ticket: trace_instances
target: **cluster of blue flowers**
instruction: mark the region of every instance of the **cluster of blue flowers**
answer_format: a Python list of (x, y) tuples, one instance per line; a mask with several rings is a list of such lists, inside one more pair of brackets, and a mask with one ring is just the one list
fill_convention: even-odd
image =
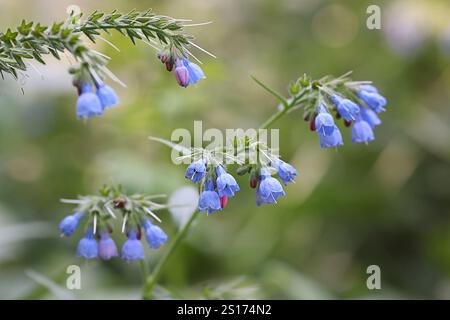
[(173, 71), (177, 82), (180, 86), (185, 88), (189, 85), (195, 84), (202, 79), (206, 78), (206, 77), (201, 67), (185, 58), (175, 58), (172, 54), (161, 52), (157, 55), (161, 62), (165, 64), (167, 71)]
[[(141, 225), (131, 228), (127, 233), (128, 238), (122, 246), (121, 254), (121, 258), (127, 261), (138, 260), (144, 259), (144, 247), (141, 242), (141, 230), (144, 229), (145, 237), (150, 248), (156, 249), (167, 242), (168, 238), (164, 231), (159, 227), (155, 225), (148, 219), (143, 219)], [(95, 234), (90, 224), (84, 236), (79, 242), (77, 248), (77, 256), (87, 259), (97, 259), (108, 260), (119, 255), (117, 247), (114, 241), (110, 236), (111, 229), (107, 228), (103, 228), (99, 234)], [(80, 220), (85, 214), (82, 212), (77, 212), (67, 216), (60, 222), (59, 227), (62, 236), (71, 236), (77, 227)]]
[(77, 109), (76, 111), (78, 119), (85, 119), (94, 117), (102, 115), (105, 109), (112, 107), (118, 104), (119, 100), (117, 95), (115, 91), (109, 86), (99, 81), (94, 81), (96, 91), (94, 94), (91, 82), (83, 81), (76, 85), (79, 92), (79, 96), (77, 102)]
[[(199, 212), (205, 211), (208, 214), (224, 209), (228, 202), (229, 198), (233, 197), (240, 188), (235, 179), (232, 175), (228, 173), (222, 165), (213, 165), (208, 163), (204, 158), (190, 164), (185, 173), (185, 177), (195, 183), (199, 183), (202, 191), (200, 195), (198, 207)], [(263, 167), (259, 165), (246, 166), (245, 172), (250, 172), (250, 188), (256, 188), (256, 203), (258, 206), (262, 204), (276, 203), (278, 197), (286, 195), (280, 182), (272, 176), (272, 171), (276, 171), (281, 181), (286, 185), (295, 180), (297, 173), (294, 167), (279, 159), (271, 162), (271, 167)]]
[(279, 159), (277, 159), (271, 163), (271, 167), (267, 168), (266, 167), (262, 168), (255, 174), (251, 175), (250, 186), (256, 189), (256, 203), (258, 206), (265, 204), (277, 203), (278, 197), (285, 196), (285, 192), (282, 186), (278, 180), (272, 176), (272, 171), (275, 170), (279, 178), (285, 186), (292, 182), (294, 182), (297, 175), (296, 169), (291, 165)]
[(240, 189), (235, 179), (231, 174), (227, 173), (224, 167), (220, 165), (215, 166), (207, 164), (206, 160), (202, 159), (189, 165), (185, 173), (185, 177), (195, 183), (200, 183), (203, 191), (200, 196), (198, 207), (199, 212), (205, 211), (209, 214), (221, 210), (226, 207), (229, 198), (233, 197)]
[[(336, 118), (342, 118), (346, 126), (351, 126), (351, 139), (353, 143), (369, 143), (375, 139), (374, 128), (382, 123), (377, 114), (385, 111), (385, 107), (387, 103), (386, 99), (382, 96), (374, 86), (365, 84), (354, 89), (357, 97), (360, 100), (358, 104), (337, 94), (333, 94), (329, 98), (336, 112)], [(316, 115), (311, 121), (311, 129), (317, 132), (321, 148), (338, 147), (343, 145), (342, 135), (333, 118), (328, 109), (327, 104), (321, 101), (316, 108)]]

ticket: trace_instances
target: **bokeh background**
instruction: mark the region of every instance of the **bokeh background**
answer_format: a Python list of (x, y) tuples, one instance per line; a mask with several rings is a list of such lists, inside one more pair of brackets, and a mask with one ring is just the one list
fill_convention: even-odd
[[(276, 206), (255, 207), (254, 190), (244, 187), (224, 212), (201, 218), (165, 269), (158, 289), (162, 297), (208, 298), (275, 298), (279, 299), (332, 298), (450, 298), (450, 90), (450, 4), (447, 0), (335, 1), (299, 0), (269, 0), (231, 1), (209, 0), (159, 1), (3, 0), (0, 4), (0, 30), (18, 25), (22, 18), (48, 23), (65, 18), (67, 5), (76, 4), (86, 12), (153, 8), (156, 13), (202, 22), (213, 21), (211, 25), (189, 28), (200, 45), (218, 56), (216, 60), (198, 52), (208, 78), (197, 86), (181, 89), (176, 85), (173, 75), (165, 72), (153, 49), (141, 43), (134, 47), (128, 40), (116, 35), (109, 37), (123, 52), (119, 53), (102, 42), (96, 48), (111, 56), (110, 68), (127, 84), (127, 89), (114, 85), (122, 100), (120, 107), (110, 110), (102, 117), (85, 122), (75, 120), (76, 94), (66, 69), (69, 63), (49, 58), (47, 67), (39, 65), (18, 83), (8, 78), (0, 84), (0, 299), (48, 298), (127, 299), (140, 297), (142, 283), (138, 266), (120, 261), (87, 263), (75, 258), (75, 247), (83, 232), (79, 229), (71, 238), (59, 239), (57, 223), (73, 209), (58, 200), (93, 193), (105, 183), (121, 183), (130, 191), (169, 194), (187, 184), (183, 177), (185, 167), (172, 165), (169, 148), (147, 140), (149, 134), (168, 139), (175, 128), (193, 128), (193, 120), (203, 120), (204, 128), (258, 127), (275, 109), (277, 103), (248, 77), (254, 75), (284, 93), (289, 82), (306, 72), (316, 79), (327, 74), (340, 75), (351, 69), (355, 80), (373, 80), (389, 101), (382, 125), (376, 129), (376, 141), (367, 146), (349, 144), (349, 130), (342, 129), (346, 145), (338, 150), (320, 150), (316, 135), (310, 132), (299, 111), (279, 121), (282, 156), (296, 166), (299, 173), (298, 182), (287, 187), (287, 196)], [(66, 269), (72, 263), (82, 267), (82, 290), (72, 291), (65, 289)], [(382, 30), (368, 30), (366, 26), (368, 4), (378, 4), (382, 11)], [(381, 267), (382, 290), (369, 291), (366, 286), (367, 267), (373, 264)], [(169, 213), (161, 212), (169, 237), (175, 233)], [(163, 250), (147, 252), (148, 264), (155, 265)], [(246, 177), (239, 180), (242, 187), (248, 183)], [(115, 238), (120, 245), (124, 237), (117, 234)]]

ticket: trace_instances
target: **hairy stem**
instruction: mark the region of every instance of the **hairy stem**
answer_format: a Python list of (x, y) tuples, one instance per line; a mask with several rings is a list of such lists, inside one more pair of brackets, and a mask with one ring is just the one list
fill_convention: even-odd
[(100, 54), (86, 46), (81, 36), (85, 34), (93, 43), (102, 31), (108, 33), (113, 30), (117, 30), (120, 34), (128, 38), (134, 43), (140, 40), (153, 42), (159, 47), (169, 46), (179, 54), (185, 55), (189, 53), (187, 47), (192, 39), (191, 35), (184, 34), (183, 21), (167, 17), (156, 15), (148, 11), (133, 11), (126, 14), (115, 11), (108, 14), (95, 11), (85, 20), (81, 20), (81, 15), (70, 15), (67, 20), (49, 25), (42, 25), (38, 23), (22, 21), (21, 25), (13, 29), (9, 29), (4, 33), (0, 32), (0, 76), (7, 72), (17, 79), (19, 71), (26, 71), (28, 66), (25, 60), (35, 60), (44, 65), (43, 55), (52, 54), (55, 58), (60, 59), (60, 54), (67, 50), (78, 61), (87, 65), (94, 70), (101, 74), (107, 60)]
[(150, 276), (148, 276), (145, 282), (143, 292), (143, 299), (149, 300), (153, 298), (153, 291), (154, 287), (159, 279), (162, 271), (167, 263), (171, 255), (175, 252), (179, 245), (186, 236), (190, 227), (196, 218), (199, 214), (195, 211), (185, 225), (181, 228), (176, 237), (167, 250), (163, 256), (153, 270)]

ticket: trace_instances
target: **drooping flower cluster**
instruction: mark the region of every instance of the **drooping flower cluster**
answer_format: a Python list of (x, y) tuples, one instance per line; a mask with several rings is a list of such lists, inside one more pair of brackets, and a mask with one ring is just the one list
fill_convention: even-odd
[(319, 96), (317, 105), (310, 121), (311, 130), (316, 131), (318, 135), (321, 148), (339, 147), (343, 145), (343, 140), (342, 135), (333, 118), (329, 111), (330, 107), (335, 113), (337, 119), (343, 118), (345, 126), (351, 126), (351, 139), (353, 143), (369, 143), (375, 139), (374, 130), (375, 126), (381, 125), (381, 121), (377, 114), (385, 111), (385, 107), (387, 103), (386, 99), (382, 96), (374, 86), (368, 84), (350, 83), (346, 88), (349, 92), (356, 102), (349, 99), (338, 93), (324, 89), (328, 98), (327, 100)]
[[(88, 119), (97, 116), (103, 115), (105, 109), (113, 107), (119, 103), (119, 99), (114, 89), (104, 83), (97, 75), (93, 76), (95, 73), (91, 71), (85, 65), (78, 68), (72, 68), (71, 72), (73, 75), (73, 84), (77, 89), (79, 95), (76, 106), (77, 119)], [(95, 87), (95, 93), (93, 90)]]
[(195, 84), (206, 77), (201, 67), (184, 57), (178, 57), (174, 54), (166, 50), (159, 52), (158, 57), (162, 63), (164, 63), (167, 71), (171, 72), (173, 71), (177, 82), (180, 86), (186, 88), (187, 86)]
[(199, 200), (198, 209), (200, 212), (204, 211), (208, 214), (221, 210), (226, 207), (229, 198), (233, 197), (240, 188), (235, 179), (232, 175), (228, 173), (222, 165), (214, 165), (205, 159), (201, 159), (190, 164), (185, 173), (185, 177), (195, 183), (200, 183), (200, 188), (202, 191)]
[(76, 252), (78, 256), (87, 259), (96, 259), (109, 260), (120, 255), (114, 240), (110, 236), (113, 229), (109, 219), (116, 218), (115, 212), (121, 212), (123, 217), (122, 232), (126, 234), (127, 238), (122, 247), (120, 256), (124, 260), (128, 261), (144, 259), (144, 246), (140, 240), (143, 232), (150, 248), (156, 249), (167, 242), (168, 238), (165, 232), (148, 218), (148, 214), (153, 219), (160, 222), (160, 219), (151, 211), (164, 208), (164, 206), (156, 203), (151, 200), (151, 196), (134, 195), (128, 196), (119, 193), (120, 188), (106, 188), (101, 191), (102, 196), (97, 196), (81, 197), (77, 200), (64, 200), (64, 202), (70, 203), (78, 205), (77, 211), (73, 214), (67, 216), (60, 222), (59, 227), (62, 236), (69, 236), (73, 234), (79, 223), (82, 218), (87, 216), (87, 220), (85, 226), (85, 236), (79, 241)]
[[(199, 200), (198, 209), (200, 212), (204, 211), (208, 214), (225, 209), (229, 198), (233, 197), (240, 188), (236, 180), (231, 174), (227, 172), (224, 165), (219, 163), (216, 158), (211, 158), (211, 153), (206, 153), (209, 155), (191, 163), (186, 170), (185, 177), (193, 182), (199, 184), (201, 192)], [(256, 203), (258, 206), (262, 204), (277, 203), (278, 197), (286, 195), (280, 182), (271, 175), (276, 173), (281, 181), (286, 185), (295, 180), (297, 173), (294, 167), (275, 156), (269, 156), (270, 152), (267, 150), (262, 152), (268, 157), (263, 162), (260, 157), (255, 157), (261, 160), (256, 163), (248, 163), (251, 157), (248, 152), (249, 147), (245, 153), (247, 157), (241, 164), (237, 171), (238, 175), (250, 174), (250, 187), (256, 189)], [(256, 149), (261, 152), (261, 145)]]

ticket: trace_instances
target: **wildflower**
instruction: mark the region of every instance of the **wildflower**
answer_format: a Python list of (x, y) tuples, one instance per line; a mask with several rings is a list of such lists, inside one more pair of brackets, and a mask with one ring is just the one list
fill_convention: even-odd
[(98, 96), (92, 92), (92, 85), (88, 83), (83, 83), (81, 86), (81, 93), (79, 96), (77, 103), (77, 116), (79, 119), (84, 118), (91, 118), (97, 115), (102, 115), (103, 111), (102, 104)]
[(367, 143), (374, 140), (375, 139), (373, 131), (370, 125), (359, 116), (358, 117), (352, 127), (351, 132), (351, 138), (353, 143)]
[(256, 194), (256, 204), (259, 206), (265, 203), (277, 203), (277, 198), (281, 196), (285, 196), (285, 193), (281, 185), (277, 179), (273, 178), (267, 170), (263, 168), (261, 175), (261, 180), (258, 188)]
[(359, 113), (359, 107), (352, 101), (348, 99), (343, 98), (337, 95), (333, 95), (330, 99), (334, 103), (339, 114), (344, 120), (350, 121), (355, 120), (356, 115)]
[(337, 126), (335, 126), (335, 128), (333, 132), (330, 136), (320, 135), (319, 133), (319, 137), (320, 147), (323, 148), (336, 147), (341, 146), (343, 145), (343, 141), (341, 133)]
[(332, 134), (334, 130), (335, 126), (335, 124), (333, 118), (329, 113), (326, 106), (324, 104), (320, 104), (318, 108), (318, 114), (315, 118), (314, 123), (314, 128), (316, 132), (320, 135), (324, 135), (328, 136)]
[(286, 185), (290, 182), (294, 181), (297, 175), (297, 172), (295, 168), (291, 165), (279, 159), (273, 163), (273, 165), (277, 170), (278, 175), (282, 182)]
[(110, 107), (117, 105), (119, 101), (118, 97), (115, 91), (109, 86), (103, 83), (100, 83), (97, 87), (97, 91), (96, 93), (101, 103), (103, 110)]
[(89, 229), (86, 233), (85, 237), (81, 239), (78, 245), (77, 250), (77, 256), (82, 257), (86, 259), (93, 259), (98, 257), (98, 249), (97, 242), (91, 229)]
[(59, 229), (62, 235), (66, 236), (70, 236), (75, 230), (77, 226), (80, 219), (84, 216), (84, 212), (77, 212), (77, 213), (67, 216), (61, 221), (59, 225)]
[(206, 174), (206, 167), (205, 162), (204, 160), (200, 160), (195, 162), (194, 162), (189, 165), (185, 173), (185, 178), (189, 179), (193, 182), (196, 183), (204, 178)]
[(207, 78), (206, 77), (202, 69), (196, 64), (192, 62), (191, 62), (187, 59), (183, 59), (183, 63), (186, 68), (187, 68), (189, 75), (189, 83), (190, 85), (195, 84), (201, 79)]
[(176, 67), (174, 71), (177, 83), (181, 86), (183, 87), (187, 87), (189, 84), (189, 72), (188, 70), (181, 60), (177, 60), (176, 65)]
[(103, 232), (102, 231), (100, 240), (98, 246), (98, 254), (101, 259), (105, 260), (109, 260), (113, 257), (117, 257), (118, 255), (118, 251), (115, 243), (111, 237), (109, 236), (108, 232)]
[(144, 248), (140, 240), (137, 239), (137, 234), (136, 230), (132, 230), (128, 232), (128, 239), (123, 245), (121, 255), (122, 259), (127, 260), (125, 261), (138, 260), (143, 260), (144, 258)]
[(156, 249), (160, 247), (162, 245), (167, 242), (168, 238), (166, 234), (161, 228), (157, 226), (152, 224), (150, 220), (146, 219), (144, 222), (145, 233), (146, 239), (150, 247), (151, 248)]
[(222, 209), (221, 206), (220, 199), (218, 194), (214, 189), (214, 182), (211, 180), (207, 180), (205, 184), (205, 189), (200, 196), (198, 208), (199, 211), (206, 211), (208, 215), (209, 214)]
[(218, 193), (220, 197), (226, 196), (229, 198), (234, 196), (234, 192), (236, 192), (240, 190), (240, 189), (234, 177), (225, 171), (223, 167), (221, 166), (217, 166), (216, 168), (216, 172), (218, 177), (216, 183), (217, 181), (217, 187)]
[(372, 129), (376, 126), (381, 124), (382, 122), (375, 112), (372, 110), (364, 107), (360, 107), (360, 112), (362, 119), (368, 123), (371, 127)]
[(370, 85), (363, 85), (362, 87), (361, 85), (357, 94), (371, 109), (377, 113), (379, 113), (385, 111), (385, 107), (387, 103), (387, 101), (385, 97), (379, 94), (377, 89), (374, 87)]

